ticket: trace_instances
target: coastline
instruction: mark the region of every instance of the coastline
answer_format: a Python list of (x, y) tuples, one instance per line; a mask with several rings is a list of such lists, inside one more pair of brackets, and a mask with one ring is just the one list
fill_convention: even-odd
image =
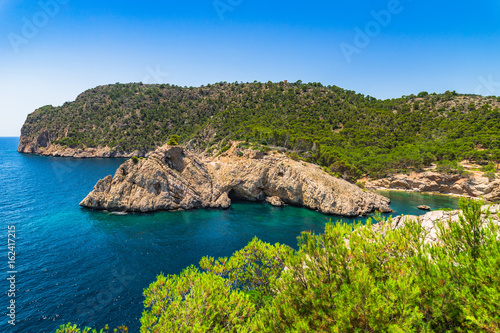
[(133, 156), (140, 157), (144, 157), (151, 151), (144, 151), (136, 150), (131, 152), (117, 151), (109, 147), (102, 147), (78, 149), (60, 146), (61, 145), (50, 145), (47, 147), (36, 147), (24, 145), (19, 144), (17, 151), (20, 153), (40, 156), (55, 157), (82, 158), (130, 158)]
[(462, 194), (450, 193), (446, 193), (431, 191), (421, 191), (417, 189), (399, 189), (389, 188), (380, 187), (376, 188), (371, 188), (369, 189), (375, 192), (384, 191), (406, 192), (410, 193), (429, 194), (434, 195), (451, 196), (461, 198), (461, 197), (473, 199), (477, 199), (477, 197), (469, 196), (471, 195)]
[(480, 198), (487, 202), (495, 203), (500, 201), (500, 179), (495, 177), (492, 179), (486, 177), (480, 172), (472, 172), (463, 175), (448, 173), (440, 173), (430, 170), (419, 173), (413, 173), (409, 175), (403, 174), (395, 174), (383, 179), (373, 180), (366, 180), (365, 186), (367, 190), (378, 191), (402, 191), (420, 193), (427, 193), (469, 198)]

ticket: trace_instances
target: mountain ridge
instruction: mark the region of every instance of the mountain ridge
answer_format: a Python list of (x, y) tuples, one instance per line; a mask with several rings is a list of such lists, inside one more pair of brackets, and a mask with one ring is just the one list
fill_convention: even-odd
[(201, 153), (216, 154), (232, 140), (243, 140), (262, 147), (268, 146), (285, 147), (294, 157), (321, 165), (341, 177), (352, 180), (358, 179), (364, 174), (377, 178), (391, 173), (420, 168), (434, 162), (456, 160), (467, 158), (482, 163), (500, 160), (500, 98), (492, 96), (462, 95), (448, 91), (443, 94), (429, 94), (424, 92), (395, 99), (381, 100), (337, 87), (313, 83), (298, 83), (259, 83), (219, 83), (198, 87), (182, 87), (165, 84), (150, 85), (139, 83), (106, 85), (87, 90), (74, 100), (59, 107), (45, 106), (30, 114), (22, 128), (18, 151), (49, 156), (86, 157), (121, 157), (142, 156), (165, 144), (172, 135), (179, 135), (183, 143)]

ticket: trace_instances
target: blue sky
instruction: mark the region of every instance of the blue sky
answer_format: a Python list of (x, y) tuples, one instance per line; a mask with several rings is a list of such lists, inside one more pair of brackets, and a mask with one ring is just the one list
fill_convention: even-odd
[(500, 1), (486, 0), (479, 2), (438, 2), (425, 0), (355, 1), (286, 1), (274, 2), (255, 0), (157, 1), (32, 0), (0, 0), (0, 136), (17, 136), (28, 113), (43, 105), (58, 105), (75, 99), (82, 91), (100, 85), (119, 82), (168, 83), (193, 86), (222, 81), (287, 81), (321, 82), (326, 85), (335, 85), (379, 98), (393, 98), (422, 91), (441, 92), (448, 90), (486, 95), (500, 95)]

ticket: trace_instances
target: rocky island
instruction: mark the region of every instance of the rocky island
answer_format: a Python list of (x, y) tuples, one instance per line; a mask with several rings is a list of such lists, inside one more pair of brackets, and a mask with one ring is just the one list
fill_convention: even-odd
[(274, 205), (280, 206), (286, 204), (301, 206), (316, 210), (326, 214), (345, 216), (365, 215), (374, 211), (391, 212), (389, 206), (390, 200), (377, 194), (365, 191), (346, 181), (332, 176), (314, 164), (296, 161), (279, 152), (267, 153), (250, 149), (240, 149), (234, 142), (229, 149), (222, 154), (213, 158), (195, 154), (181, 146), (163, 146), (143, 158), (130, 159), (120, 166), (113, 177), (109, 176), (99, 181), (91, 192), (79, 205), (93, 209), (138, 212), (202, 208), (229, 208), (232, 197), (252, 201), (267, 201)]

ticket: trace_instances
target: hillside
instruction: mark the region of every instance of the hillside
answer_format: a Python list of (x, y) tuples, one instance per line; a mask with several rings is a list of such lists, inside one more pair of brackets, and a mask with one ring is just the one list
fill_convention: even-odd
[(292, 157), (316, 163), (347, 179), (354, 180), (364, 174), (373, 177), (381, 177), (394, 172), (417, 170), (432, 163), (452, 165), (454, 161), (466, 159), (482, 164), (492, 161), (500, 162), (500, 98), (458, 94), (448, 91), (443, 94), (429, 94), (425, 92), (390, 100), (381, 100), (332, 86), (325, 87), (318, 83), (299, 83), (220, 83), (199, 87), (181, 87), (169, 85), (119, 84), (96, 87), (79, 95), (76, 100), (59, 107), (45, 106), (29, 115), (21, 131), (19, 152), (53, 155), (56, 149), (69, 149), (87, 151), (91, 148), (105, 148), (113, 152), (144, 154), (162, 145), (174, 134), (179, 135), (183, 143), (210, 155), (227, 147), (228, 140), (246, 140), (256, 145), (254, 149), (263, 149), (267, 146), (285, 147)]

